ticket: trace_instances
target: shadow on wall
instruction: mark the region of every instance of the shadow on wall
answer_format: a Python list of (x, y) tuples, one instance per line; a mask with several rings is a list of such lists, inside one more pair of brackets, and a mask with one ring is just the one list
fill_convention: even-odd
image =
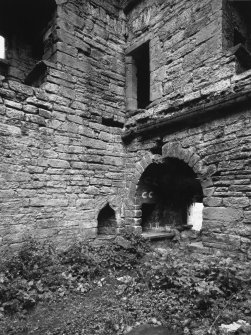
[(111, 208), (109, 204), (108, 204), (103, 208), (100, 210), (98, 217), (98, 235), (115, 235), (116, 233), (117, 224), (116, 220), (115, 211)]

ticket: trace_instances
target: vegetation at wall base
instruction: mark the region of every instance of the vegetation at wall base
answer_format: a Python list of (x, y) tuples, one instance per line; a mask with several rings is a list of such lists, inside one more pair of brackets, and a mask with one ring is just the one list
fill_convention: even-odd
[[(115, 239), (112, 243), (105, 245), (96, 245), (93, 241), (85, 242), (76, 242), (64, 251), (58, 251), (49, 243), (40, 243), (32, 239), (23, 245), (19, 252), (2, 261), (0, 268), (0, 328), (3, 334), (89, 334), (123, 334), (132, 327), (141, 323), (164, 324), (187, 334), (195, 334), (199, 328), (202, 334), (217, 334), (218, 324), (229, 323), (241, 319), (251, 323), (251, 271), (250, 264), (236, 262), (229, 258), (221, 258), (214, 256), (203, 256), (199, 259), (175, 247), (168, 249), (164, 256), (160, 257), (158, 249), (154, 250), (138, 235), (131, 234)], [(53, 317), (53, 312), (56, 319), (61, 321), (55, 326), (47, 322), (47, 318)], [(38, 313), (40, 328), (32, 332)], [(58, 308), (66, 309), (62, 316), (56, 315)], [(51, 314), (47, 316), (48, 305)]]

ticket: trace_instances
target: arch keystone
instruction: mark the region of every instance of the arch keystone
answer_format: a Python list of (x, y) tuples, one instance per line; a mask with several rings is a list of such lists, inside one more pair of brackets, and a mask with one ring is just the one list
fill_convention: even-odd
[(177, 158), (187, 163), (189, 162), (194, 153), (193, 150), (189, 149), (185, 149), (178, 143), (168, 143), (164, 145), (162, 149), (162, 157), (165, 158)]

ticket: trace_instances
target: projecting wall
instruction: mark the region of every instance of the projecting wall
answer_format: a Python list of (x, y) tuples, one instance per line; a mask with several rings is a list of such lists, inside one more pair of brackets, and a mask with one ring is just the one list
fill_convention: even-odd
[[(134, 226), (136, 230), (141, 230), (141, 207), (136, 198), (138, 184), (143, 172), (154, 161), (164, 162), (167, 157), (175, 157), (187, 163), (199, 177), (204, 192), (203, 231), (203, 242), (205, 247), (223, 251), (230, 255), (237, 255), (251, 258), (251, 222), (250, 183), (251, 179), (250, 162), (251, 138), (250, 115), (251, 108), (250, 101), (244, 105), (238, 103), (233, 107), (234, 100), (229, 99), (237, 93), (250, 92), (251, 87), (250, 82), (251, 70), (236, 75), (237, 59), (225, 46), (224, 18), (226, 1), (211, 0), (197, 1), (157, 1), (146, 0), (139, 3), (128, 15), (128, 51), (149, 39), (150, 47), (151, 104), (145, 110), (131, 111), (126, 123), (127, 135), (127, 179), (126, 183), (128, 198), (125, 211), (127, 226)], [(228, 100), (228, 106), (223, 113), (218, 104), (222, 100)], [(184, 116), (196, 110), (199, 112), (192, 122)], [(199, 113), (210, 106), (212, 110), (205, 115)], [(175, 117), (183, 117), (183, 122), (174, 123)], [(160, 121), (171, 120), (169, 124), (160, 126)]]
[[(124, 121), (124, 88), (125, 84), (123, 51), (125, 23), (118, 15), (118, 9), (110, 2), (96, 2), (96, 5), (87, 1), (59, 1), (52, 34), (54, 37), (50, 61), (54, 63), (48, 65), (44, 82), (39, 88), (24, 85), (19, 77), (16, 81), (0, 76), (0, 198), (1, 202), (0, 245), (16, 244), (29, 234), (41, 239), (52, 239), (64, 246), (71, 239), (78, 236), (82, 237), (95, 236), (97, 231), (97, 219), (99, 211), (109, 202), (115, 210), (120, 207), (123, 184), (124, 149), (122, 145), (121, 134)], [(119, 224), (120, 217), (118, 213), (117, 218)]]
[(226, 251), (230, 254), (235, 254), (239, 253), (251, 257), (251, 244), (250, 169), (251, 134), (250, 119), (250, 109), (238, 115), (232, 116), (209, 122), (204, 125), (174, 132), (163, 137), (162, 155), (153, 155), (149, 150), (155, 146), (155, 138), (135, 140), (127, 147), (130, 153), (127, 162), (127, 172), (128, 201), (126, 209), (127, 218), (126, 223), (140, 230), (141, 226), (141, 204), (137, 202), (136, 195), (137, 188), (141, 175), (150, 164), (154, 162), (165, 163), (165, 158), (175, 157), (188, 164), (197, 175), (200, 180), (204, 196), (203, 201), (204, 205), (203, 216), (203, 238), (204, 246)]
[(184, 0), (162, 1), (143, 0), (128, 13), (128, 33), (127, 50), (131, 50), (147, 40), (150, 44), (150, 88), (151, 102), (146, 111), (137, 112), (134, 118), (161, 118), (171, 113), (182, 104), (201, 99), (206, 99), (211, 94), (219, 94), (224, 91), (231, 89), (234, 84), (232, 78), (236, 73), (238, 62), (230, 46), (234, 45), (234, 40), (227, 40), (226, 34), (230, 28), (226, 26), (225, 18), (229, 10), (226, 5), (226, 1), (211, 0), (193, 1)]

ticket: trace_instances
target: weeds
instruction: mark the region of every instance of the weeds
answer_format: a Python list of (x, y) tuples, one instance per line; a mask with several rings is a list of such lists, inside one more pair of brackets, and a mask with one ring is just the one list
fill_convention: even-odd
[[(116, 281), (112, 285), (113, 291), (109, 297), (109, 286), (106, 304), (98, 306), (106, 321), (99, 322), (101, 331), (95, 330), (95, 334), (102, 334), (102, 327), (106, 327), (105, 333), (113, 334), (136, 322), (146, 322), (151, 318), (165, 325), (170, 325), (176, 329), (195, 329), (203, 322), (204, 327), (213, 332), (221, 322), (230, 323), (235, 320), (242, 319), (251, 322), (251, 294), (250, 285), (251, 271), (250, 264), (241, 264), (229, 259), (214, 257), (204, 257), (200, 260), (196, 259), (184, 252), (170, 249), (165, 260), (153, 256), (154, 252), (150, 253), (149, 257), (144, 257), (149, 251), (149, 244), (139, 236), (132, 234), (128, 234), (123, 237), (116, 238), (112, 244), (99, 246), (92, 242), (77, 242), (73, 244), (65, 251), (58, 252), (49, 244), (41, 244), (33, 240), (28, 241), (21, 249), (19, 253), (2, 262), (0, 269), (0, 312), (11, 313), (21, 312), (32, 308), (41, 300), (54, 298), (58, 295), (63, 296), (71, 292), (87, 293), (100, 283), (102, 288), (107, 279), (111, 277)], [(119, 302), (118, 310), (115, 318), (113, 308), (116, 298)]]
[(147, 244), (141, 237), (131, 234), (124, 237), (126, 243), (126, 247), (118, 243), (114, 242), (108, 245), (96, 247), (90, 242), (77, 242), (73, 244), (65, 251), (57, 252), (50, 243), (43, 243), (30, 239), (23, 245), (17, 255), (12, 256), (0, 264), (0, 307), (3, 312), (13, 313), (34, 307), (39, 300), (49, 297), (51, 292), (58, 291), (61, 295), (70, 290), (76, 290), (84, 293), (91, 288), (91, 282), (95, 279), (107, 273), (109, 269), (117, 270), (124, 269), (130, 269), (137, 265), (143, 255), (146, 248)]

